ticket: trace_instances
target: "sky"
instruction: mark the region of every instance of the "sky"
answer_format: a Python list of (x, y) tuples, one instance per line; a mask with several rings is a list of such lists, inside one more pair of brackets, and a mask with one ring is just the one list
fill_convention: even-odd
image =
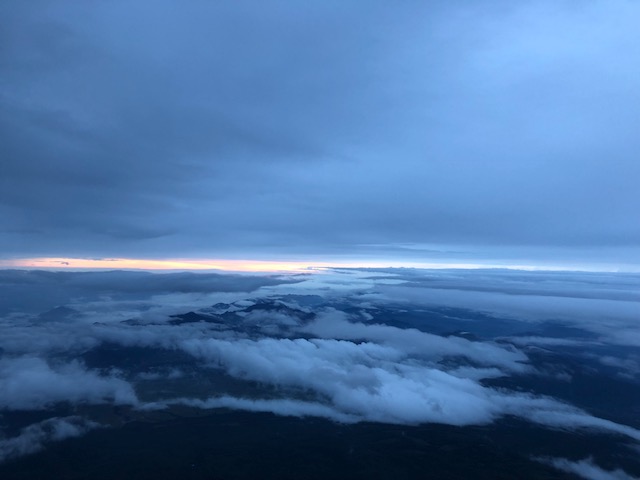
[(337, 2), (249, 1), (128, 1), (98, 2), (5, 0), (0, 5), (0, 264), (13, 267), (37, 258), (72, 259), (208, 259), (346, 263), (352, 262), (532, 265), (611, 270), (640, 270), (640, 160), (640, 89), (640, 2), (621, 0)]

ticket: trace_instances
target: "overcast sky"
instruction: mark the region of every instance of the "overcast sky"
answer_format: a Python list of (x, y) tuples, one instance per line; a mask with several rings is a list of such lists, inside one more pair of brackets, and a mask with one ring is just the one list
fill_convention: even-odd
[(80, 257), (309, 258), (363, 257), (430, 259), (488, 259), (606, 262), (619, 266), (640, 265), (640, 159), (640, 2), (619, 0), (567, 1), (243, 1), (123, 1), (101, 2), (4, 0), (0, 5), (0, 249), (4, 258), (48, 256)]

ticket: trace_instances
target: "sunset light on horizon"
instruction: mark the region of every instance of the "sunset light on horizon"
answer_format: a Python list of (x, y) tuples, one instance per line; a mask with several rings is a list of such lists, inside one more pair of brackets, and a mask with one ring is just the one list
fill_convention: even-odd
[(161, 271), (203, 271), (218, 270), (232, 272), (272, 273), (285, 272), (290, 273), (313, 270), (337, 268), (366, 269), (399, 268), (432, 269), (501, 269), (531, 271), (565, 271), (610, 272), (618, 270), (611, 267), (599, 267), (580, 265), (520, 264), (510, 263), (434, 262), (403, 261), (398, 259), (378, 260), (347, 260), (325, 261), (301, 260), (297, 261), (287, 260), (225, 259), (195, 259), (175, 258), (159, 259), (127, 258), (78, 258), (56, 257), (36, 257), (34, 258), (0, 259), (0, 268), (39, 269), (138, 270)]

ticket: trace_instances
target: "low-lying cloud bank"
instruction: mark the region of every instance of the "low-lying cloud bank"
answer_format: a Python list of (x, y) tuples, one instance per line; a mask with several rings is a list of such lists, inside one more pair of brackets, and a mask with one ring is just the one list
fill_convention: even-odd
[(542, 458), (538, 460), (566, 472), (574, 474), (587, 480), (638, 480), (637, 477), (633, 477), (621, 469), (607, 470), (601, 468), (594, 463), (592, 459), (588, 458), (578, 461), (573, 461), (562, 458)]
[(372, 280), (376, 287), (363, 295), (363, 299), (375, 304), (389, 302), (428, 306), (446, 306), (476, 310), (517, 322), (539, 323), (551, 320), (560, 321), (592, 333), (609, 343), (627, 346), (640, 346), (640, 329), (637, 320), (640, 316), (640, 274), (628, 273), (560, 272), (529, 272), (502, 270), (481, 270), (477, 271), (451, 270), (438, 271), (418, 270), (397, 271), (391, 269), (372, 272), (378, 275), (385, 273), (397, 281), (391, 285)]
[(93, 429), (100, 427), (99, 424), (77, 416), (70, 416), (61, 418), (56, 417), (48, 419), (38, 423), (30, 425), (22, 429), (19, 435), (11, 438), (0, 438), (0, 462), (14, 458), (34, 453), (43, 449), (48, 443), (63, 440), (69, 438), (81, 436)]
[(127, 382), (113, 376), (103, 376), (87, 370), (77, 361), (59, 364), (53, 367), (41, 358), (29, 357), (0, 359), (0, 410), (29, 410), (42, 409), (60, 402), (79, 403), (83, 402), (97, 404), (112, 403), (118, 405), (128, 404), (133, 406), (138, 401), (133, 387)]
[(307, 332), (320, 338), (355, 340), (365, 339), (393, 347), (405, 353), (421, 357), (441, 358), (447, 356), (461, 356), (483, 365), (494, 365), (509, 371), (518, 372), (526, 371), (528, 366), (523, 363), (527, 361), (527, 355), (507, 345), (500, 346), (492, 342), (473, 342), (464, 338), (453, 336), (445, 337), (427, 333), (411, 328), (404, 329), (381, 324), (366, 324), (359, 322), (349, 321), (346, 314), (336, 311), (331, 311), (322, 315), (315, 321), (301, 328), (302, 332)]
[(265, 286), (297, 283), (302, 279), (295, 276), (257, 275), (222, 273), (154, 273), (142, 271), (85, 271), (0, 270), (0, 289), (4, 293), (0, 298), (0, 315), (19, 312), (45, 312), (59, 305), (92, 302), (102, 300), (119, 301), (148, 300), (155, 296), (173, 294), (205, 294), (215, 292), (251, 292)]
[[(425, 342), (423, 352), (418, 353), (411, 347), (406, 350), (381, 343), (318, 339), (223, 339), (186, 340), (179, 346), (185, 351), (234, 377), (301, 392), (314, 395), (316, 402), (294, 403), (291, 415), (309, 414), (322, 416), (341, 421), (345, 419), (404, 424), (439, 423), (457, 425), (486, 424), (504, 415), (512, 415), (551, 427), (566, 428), (588, 428), (623, 434), (640, 441), (640, 430), (595, 417), (579, 409), (547, 397), (495, 389), (483, 386), (479, 380), (496, 372), (482, 368), (446, 366), (439, 363), (445, 356)], [(465, 340), (454, 338), (446, 351), (465, 356), (458, 348), (458, 341), (470, 343)], [(228, 406), (256, 405), (243, 399), (226, 399)], [(378, 326), (361, 326), (363, 338), (367, 338), (367, 328), (372, 328), (375, 336)], [(281, 404), (274, 404), (274, 413), (280, 413), (286, 408)], [(487, 354), (483, 362), (491, 364), (492, 356)], [(265, 409), (269, 404), (262, 403), (260, 408)], [(513, 352), (502, 350), (505, 356)], [(473, 358), (476, 353), (469, 347)], [(211, 399), (214, 405), (220, 400)], [(317, 409), (319, 405), (330, 408)]]
[[(488, 292), (471, 291), (469, 273), (464, 273), (456, 291), (454, 274), (418, 273), (395, 275), (389, 272), (323, 272), (315, 276), (263, 280), (259, 291), (249, 295), (238, 290), (249, 286), (241, 279), (224, 292), (217, 290), (218, 277), (165, 276), (158, 280), (151, 273), (128, 278), (135, 283), (153, 279), (148, 285), (131, 288), (135, 298), (121, 299), (130, 288), (121, 274), (54, 277), (59, 296), (70, 299), (81, 289), (85, 293), (60, 309), (48, 304), (42, 311), (11, 311), (0, 318), (0, 411), (46, 409), (58, 403), (128, 405), (144, 411), (183, 405), (199, 408), (230, 408), (295, 416), (317, 416), (345, 423), (364, 421), (402, 424), (439, 423), (459, 426), (485, 424), (510, 415), (552, 428), (596, 430), (625, 436), (640, 442), (640, 430), (598, 417), (558, 399), (536, 393), (488, 386), (488, 379), (542, 374), (527, 356), (527, 346), (555, 348), (615, 345), (615, 332), (604, 333), (608, 325), (638, 330), (627, 318), (631, 294), (607, 291), (588, 301), (623, 304), (623, 310), (612, 309), (601, 324), (576, 315), (587, 301), (575, 291), (583, 281), (585, 293), (607, 290), (592, 277), (542, 277), (556, 286), (525, 287), (526, 281), (533, 285), (541, 278), (506, 273), (489, 275)], [(585, 328), (592, 338), (545, 337), (541, 332), (517, 336), (474, 337), (466, 332), (435, 334), (416, 327), (392, 325), (393, 316), (410, 310), (418, 327), (426, 309), (446, 304), (453, 308), (456, 294), (468, 309), (476, 295), (491, 297), (477, 305), (484, 310), (498, 297), (502, 308), (521, 302), (512, 312), (508, 325), (536, 325), (544, 322), (544, 316), (521, 318), (516, 314), (532, 299), (537, 303), (542, 289), (548, 298), (577, 302), (564, 312), (566, 325)], [(84, 433), (92, 425), (75, 420), (53, 420), (26, 427), (18, 437), (3, 440), (0, 461), (37, 450), (48, 441), (60, 438), (57, 430)], [(141, 397), (136, 391), (143, 382), (164, 381), (198, 382), (199, 376), (207, 377), (212, 371), (245, 386), (242, 393), (225, 390), (225, 383), (211, 383), (210, 390)], [(160, 350), (163, 355), (181, 355), (192, 363), (185, 365), (162, 364), (162, 369), (150, 370), (129, 360), (118, 366), (118, 349)], [(38, 285), (53, 281), (45, 274), (5, 273), (3, 282), (11, 281), (20, 302), (37, 295)], [(498, 323), (504, 319), (488, 316), (459, 318), (461, 311), (444, 310), (438, 322), (473, 327), (475, 322)], [(77, 358), (107, 345), (117, 353), (100, 367), (88, 367)], [(632, 368), (635, 364), (607, 353), (593, 360), (611, 368)], [(198, 290), (198, 301), (189, 315), (185, 306), (187, 290)], [(608, 290), (630, 290), (629, 276)], [(437, 303), (430, 303), (435, 291), (447, 293)], [(214, 300), (230, 302), (212, 306)], [(143, 301), (136, 295), (146, 291)]]

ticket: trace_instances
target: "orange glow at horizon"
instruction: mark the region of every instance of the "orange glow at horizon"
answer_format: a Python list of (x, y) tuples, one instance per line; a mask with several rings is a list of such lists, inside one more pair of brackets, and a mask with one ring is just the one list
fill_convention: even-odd
[[(199, 259), (142, 259), (120, 258), (94, 259), (52, 257), (36, 258), (5, 260), (0, 260), (0, 266), (5, 267), (29, 268), (110, 269), (168, 270), (215, 270), (256, 272), (299, 271), (311, 268), (311, 264), (302, 262), (287, 262), (251, 260)], [(319, 267), (325, 265), (312, 264)]]
[(35, 258), (0, 260), (0, 267), (27, 268), (86, 269), (128, 269), (151, 270), (217, 270), (247, 272), (298, 272), (316, 268), (341, 267), (365, 268), (388, 267), (388, 263), (372, 262), (311, 262), (289, 261), (239, 260), (217, 259), (144, 259), (117, 258), (99, 259), (69, 258), (57, 257), (45, 257), (41, 258)]
[(124, 269), (147, 270), (215, 270), (242, 272), (301, 272), (314, 269), (333, 268), (389, 268), (398, 267), (432, 269), (468, 269), (503, 268), (521, 270), (565, 270), (559, 267), (523, 265), (497, 265), (466, 263), (438, 263), (394, 261), (290, 261), (241, 260), (217, 259), (147, 259), (113, 258), (97, 259), (54, 257), (39, 257), (41, 258), (0, 259), (0, 268), (55, 269), (108, 269), (113, 270)]

